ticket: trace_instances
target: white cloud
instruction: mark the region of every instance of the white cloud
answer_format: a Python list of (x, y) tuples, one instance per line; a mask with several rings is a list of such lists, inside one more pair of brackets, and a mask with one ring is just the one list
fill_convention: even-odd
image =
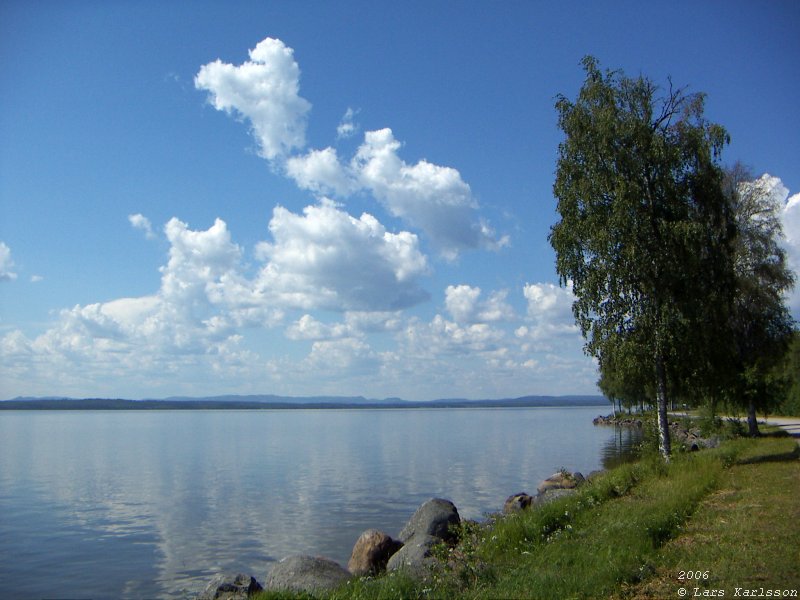
[(44, 280), (44, 277), (40, 275), (35, 275), (35, 274), (30, 277), (30, 282), (33, 283), (38, 283)]
[(510, 321), (515, 317), (513, 309), (506, 301), (508, 291), (502, 290), (493, 292), (487, 300), (479, 300), (481, 293), (481, 288), (464, 285), (450, 286), (445, 289), (445, 306), (457, 323)]
[(275, 208), (269, 226), (274, 241), (260, 243), (256, 253), (266, 264), (257, 278), (257, 288), (276, 298), (280, 305), (307, 309), (324, 308), (335, 310), (392, 310), (406, 308), (427, 299), (428, 295), (418, 286), (417, 279), (428, 272), (426, 257), (419, 250), (417, 236), (408, 232), (390, 233), (372, 216), (365, 213), (358, 219), (347, 214), (329, 200), (323, 200), (319, 205), (306, 207), (300, 216), (280, 206)]
[(230, 367), (240, 368), (249, 355), (238, 347), (241, 338), (235, 329), (241, 320), (238, 316), (241, 305), (227, 303), (233, 293), (219, 293), (229, 280), (239, 278), (241, 251), (231, 240), (226, 224), (219, 219), (206, 231), (194, 231), (176, 218), (166, 224), (165, 231), (171, 245), (167, 264), (161, 268), (161, 286), (155, 294), (78, 306), (60, 311), (56, 321), (47, 331), (31, 340), (18, 331), (7, 334), (0, 344), (3, 378), (24, 385), (28, 382), (50, 386), (50, 391), (74, 388), (81, 390), (96, 389), (97, 381), (119, 378), (144, 380), (144, 387), (157, 387), (159, 380), (177, 378), (191, 383), (208, 373), (224, 371)]
[(324, 378), (333, 376), (339, 378), (343, 372), (347, 372), (350, 377), (374, 373), (380, 369), (381, 359), (364, 340), (354, 338), (337, 339), (317, 341), (313, 343), (311, 352), (305, 361), (311, 371)]
[(289, 158), (286, 162), (286, 173), (301, 187), (319, 195), (330, 194), (342, 198), (359, 191), (365, 191), (373, 195), (391, 215), (399, 218), (428, 235), (446, 258), (453, 259), (463, 250), (480, 248), (497, 249), (507, 244), (507, 238), (499, 238), (487, 224), (476, 217), (478, 206), (469, 187), (456, 169), (436, 165), (424, 160), (412, 165), (406, 163), (397, 155), (402, 144), (395, 139), (391, 129), (365, 132), (364, 140), (348, 165), (342, 162), (335, 149), (313, 150), (304, 155)]
[(9, 281), (17, 279), (17, 274), (13, 271), (14, 263), (11, 257), (11, 250), (4, 242), (0, 242), (0, 281)]
[(342, 323), (328, 324), (319, 321), (309, 314), (305, 314), (298, 320), (293, 323), (287, 328), (286, 335), (290, 340), (326, 340), (342, 338), (349, 334), (348, 327)]
[(366, 132), (364, 141), (351, 162), (351, 170), (359, 184), (372, 193), (392, 214), (421, 229), (430, 236), (446, 257), (453, 258), (462, 250), (482, 247), (495, 249), (507, 244), (507, 238), (496, 239), (488, 225), (475, 221), (475, 212), (478, 207), (469, 187), (455, 168), (437, 166), (423, 159), (414, 165), (406, 164), (398, 155), (401, 144), (394, 137), (390, 128)]
[(348, 108), (337, 127), (337, 139), (345, 139), (353, 136), (358, 130), (358, 125), (354, 123), (354, 118), (358, 111), (354, 111), (352, 108)]
[[(363, 190), (372, 194), (390, 213), (428, 235), (446, 259), (455, 259), (461, 251), (471, 249), (498, 249), (508, 242), (507, 237), (498, 237), (487, 223), (476, 216), (478, 205), (469, 186), (456, 169), (421, 160), (415, 164), (406, 164), (397, 154), (401, 146), (389, 128), (366, 132), (362, 143), (349, 164), (343, 164), (334, 148), (313, 149), (303, 155), (291, 155), (291, 151), (305, 148), (306, 117), (311, 105), (299, 95), (299, 68), (293, 56), (293, 50), (277, 39), (267, 38), (250, 51), (250, 60), (238, 66), (216, 61), (202, 66), (195, 79), (196, 88), (209, 91), (209, 99), (214, 107), (249, 122), (263, 157), (271, 161), (280, 159), (287, 175), (300, 187), (321, 196), (330, 195), (343, 198)], [(349, 107), (337, 128), (338, 139), (354, 135), (358, 128), (353, 120), (357, 112)]]
[(572, 310), (572, 304), (575, 300), (571, 284), (563, 288), (550, 283), (525, 284), (523, 294), (527, 301), (527, 311), (529, 324), (521, 326), (516, 330), (516, 336), (523, 338), (528, 338), (539, 343), (549, 343), (562, 336), (579, 336), (579, 328), (575, 325)]
[(202, 67), (195, 78), (195, 87), (209, 92), (209, 99), (215, 108), (250, 122), (252, 132), (260, 147), (260, 152), (263, 157), (270, 160), (283, 156), (295, 148), (303, 148), (305, 144), (306, 117), (311, 105), (299, 95), (300, 70), (293, 56), (293, 50), (277, 39), (266, 38), (249, 51), (250, 60), (238, 66), (224, 63), (219, 59)]
[(328, 194), (332, 194), (338, 197), (343, 197), (354, 191), (357, 186), (340, 162), (335, 149), (329, 147), (322, 150), (312, 150), (305, 155), (291, 157), (286, 160), (286, 174), (294, 180), (299, 187), (323, 196)]
[(136, 229), (143, 231), (147, 239), (155, 239), (156, 236), (152, 228), (150, 220), (142, 214), (138, 213), (129, 215), (128, 219), (131, 225)]

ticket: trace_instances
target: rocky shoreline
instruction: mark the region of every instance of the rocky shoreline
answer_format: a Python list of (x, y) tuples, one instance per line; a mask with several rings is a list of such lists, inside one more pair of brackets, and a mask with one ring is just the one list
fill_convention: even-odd
[[(457, 508), (450, 500), (432, 497), (420, 506), (395, 538), (377, 529), (367, 529), (357, 539), (346, 567), (328, 558), (308, 555), (291, 555), (280, 560), (271, 570), (263, 585), (254, 576), (247, 574), (217, 575), (195, 600), (245, 600), (261, 590), (287, 591), (312, 593), (331, 589), (352, 578), (377, 575), (402, 569), (416, 577), (425, 578), (436, 561), (430, 549), (439, 543), (453, 544), (457, 541), (454, 529), (462, 522)], [(579, 487), (598, 472), (593, 472), (586, 478), (579, 472), (560, 470), (538, 484), (535, 496), (522, 492), (511, 495), (505, 500), (502, 511), (504, 515), (535, 508), (559, 498), (577, 493)], [(718, 446), (720, 440), (716, 437), (704, 438), (698, 428), (686, 426), (679, 422), (670, 422), (671, 433), (676, 443), (691, 451)], [(593, 421), (594, 425), (643, 428), (645, 424), (642, 419), (634, 416), (597, 416)]]
[[(395, 538), (377, 529), (369, 529), (363, 532), (356, 541), (346, 567), (324, 557), (305, 555), (291, 555), (280, 560), (271, 570), (263, 585), (251, 574), (217, 575), (195, 600), (244, 600), (263, 590), (278, 590), (312, 593), (334, 588), (351, 578), (376, 575), (401, 569), (415, 577), (425, 578), (435, 561), (431, 549), (439, 543), (456, 544), (455, 528), (462, 522), (457, 508), (450, 500), (432, 497), (420, 506)], [(503, 515), (540, 506), (555, 499), (576, 493), (578, 487), (587, 480), (580, 472), (571, 473), (562, 469), (538, 484), (536, 494), (518, 493), (507, 498), (503, 507)]]
[[(679, 421), (670, 421), (669, 426), (672, 439), (686, 450), (691, 451), (696, 451), (702, 448), (712, 448), (718, 446), (720, 441), (719, 437), (715, 436), (709, 437), (703, 437), (701, 430), (697, 427), (690, 427)], [(615, 426), (622, 427), (643, 428), (645, 423), (642, 419), (635, 416), (612, 415), (603, 416), (601, 415), (592, 420), (594, 425), (605, 426)]]

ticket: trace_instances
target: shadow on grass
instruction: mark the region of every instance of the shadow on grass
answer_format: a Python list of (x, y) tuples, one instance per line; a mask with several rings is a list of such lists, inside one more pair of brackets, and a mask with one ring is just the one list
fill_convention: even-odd
[(800, 445), (797, 445), (792, 451), (788, 452), (764, 454), (759, 455), (737, 460), (734, 464), (739, 465), (744, 465), (765, 463), (774, 462), (783, 462), (797, 460), (800, 456)]

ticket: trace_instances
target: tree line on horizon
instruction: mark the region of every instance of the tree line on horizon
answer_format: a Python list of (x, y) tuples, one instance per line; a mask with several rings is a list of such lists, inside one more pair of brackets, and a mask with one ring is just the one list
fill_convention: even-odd
[(666, 414), (671, 403), (746, 411), (750, 435), (759, 434), (756, 413), (781, 409), (800, 413), (800, 339), (784, 299), (796, 282), (782, 245), (781, 206), (741, 163), (726, 167), (721, 163), (722, 149), (731, 141), (725, 128), (704, 118), (705, 95), (669, 85), (663, 89), (644, 76), (629, 78), (622, 71), (602, 70), (594, 57), (588, 56), (581, 61), (586, 77), (575, 101), (560, 94), (555, 105), (564, 139), (559, 146), (554, 191), (560, 218), (552, 227), (548, 238), (556, 254), (556, 268), (561, 285), (573, 287), (573, 315), (585, 339), (585, 352), (598, 360), (600, 389), (611, 401), (628, 406), (656, 407), (660, 452), (667, 461), (672, 451)]

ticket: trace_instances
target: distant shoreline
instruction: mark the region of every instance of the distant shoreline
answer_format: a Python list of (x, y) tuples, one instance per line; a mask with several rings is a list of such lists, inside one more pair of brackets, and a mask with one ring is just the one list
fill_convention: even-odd
[(379, 409), (460, 408), (511, 408), (608, 406), (609, 401), (601, 396), (527, 396), (518, 398), (491, 400), (446, 399), (427, 401), (408, 401), (396, 399), (376, 400), (328, 397), (320, 398), (266, 397), (259, 399), (229, 397), (217, 398), (142, 400), (92, 398), (79, 399), (65, 398), (29, 398), (0, 401), (0, 410), (67, 410), (74, 411), (97, 410), (231, 410), (340, 409)]

